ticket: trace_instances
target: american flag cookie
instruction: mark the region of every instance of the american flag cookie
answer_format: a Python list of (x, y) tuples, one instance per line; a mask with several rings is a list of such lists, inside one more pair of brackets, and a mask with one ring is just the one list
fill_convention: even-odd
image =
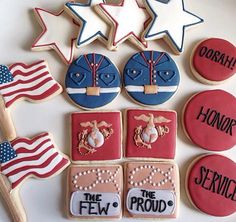
[(178, 214), (179, 202), (180, 195), (179, 180), (179, 175), (178, 166), (172, 162), (131, 162), (125, 164), (124, 189), (124, 197), (125, 201), (124, 208), (124, 214), (126, 217), (139, 218), (150, 218), (154, 219), (165, 218), (176, 218)]
[(126, 124), (124, 132), (125, 136), (125, 141), (126, 145), (124, 150), (126, 158), (155, 159), (174, 159), (175, 155), (176, 146), (177, 128), (177, 114), (175, 111), (167, 110), (141, 109), (143, 108), (132, 108), (125, 111), (124, 123)]
[(121, 113), (120, 111), (92, 111), (88, 112), (79, 112), (71, 114), (71, 158), (73, 163), (85, 163), (97, 161), (112, 161), (121, 159), (122, 155), (122, 146), (121, 142), (122, 138)]
[(6, 139), (10, 141), (16, 139), (16, 134), (14, 126), (11, 119), (10, 112), (11, 107), (19, 100), (26, 100), (32, 102), (39, 102), (47, 100), (61, 93), (63, 89), (62, 88), (59, 83), (55, 81), (50, 72), (47, 62), (42, 60), (29, 65), (22, 63), (16, 63), (9, 66), (4, 65), (0, 65), (0, 124)]
[(43, 133), (31, 139), (27, 138), (17, 138), (11, 142), (5, 141), (0, 143), (0, 191), (11, 212), (14, 222), (23, 222), (27, 221), (27, 217), (19, 196), (19, 190), (23, 183), (27, 178), (32, 177), (43, 179), (49, 178), (58, 174), (62, 172), (70, 163), (69, 158), (58, 150), (52, 138), (52, 135), (48, 133)]
[(67, 196), (68, 204), (67, 202), (68, 217), (71, 219), (95, 219), (99, 220), (106, 219), (120, 219), (122, 215), (122, 205), (123, 183), (123, 171), (121, 165), (97, 165), (87, 166), (75, 165), (70, 167), (68, 174), (68, 198)]

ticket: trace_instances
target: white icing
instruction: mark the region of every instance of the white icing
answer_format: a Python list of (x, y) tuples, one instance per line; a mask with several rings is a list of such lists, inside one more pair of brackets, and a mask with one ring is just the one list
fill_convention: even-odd
[[(121, 213), (121, 200), (119, 195), (115, 193), (108, 193), (90, 192), (85, 192), (77, 191), (72, 193), (70, 201), (70, 211), (73, 216), (99, 217), (102, 216), (119, 216)], [(85, 196), (86, 193), (88, 193), (92, 195), (102, 195), (99, 197), (100, 201), (97, 201), (87, 200)], [(89, 209), (89, 203), (90, 205), (92, 201), (92, 208), (93, 206), (92, 212), (97, 214), (96, 215), (92, 214), (89, 214), (88, 207)], [(99, 208), (103, 208), (104, 206), (106, 210), (107, 208), (107, 214), (104, 214), (104, 210), (100, 215), (99, 210), (100, 212)], [(113, 203), (117, 203), (117, 207), (113, 207)], [(83, 207), (80, 212), (80, 206), (84, 206)]]
[(88, 136), (88, 141), (89, 145), (95, 148), (97, 148), (101, 147), (104, 143), (104, 137), (102, 133), (97, 129), (95, 129), (95, 130), (91, 132)]
[[(102, 170), (98, 168), (80, 172), (77, 174), (76, 174), (74, 178), (76, 182), (75, 188), (77, 188), (80, 190), (91, 190), (89, 189), (94, 188), (99, 184), (104, 184), (110, 183), (114, 185), (118, 194), (121, 194), (121, 190), (119, 184), (116, 179), (117, 176), (120, 171), (120, 169), (118, 166), (115, 170), (115, 172), (113, 172), (109, 170)], [(95, 178), (93, 182), (85, 186), (81, 186), (79, 181), (83, 181), (83, 178), (80, 177), (82, 177), (90, 174), (94, 174), (95, 176)]]
[[(47, 142), (41, 146), (40, 147), (35, 153), (34, 151), (34, 156), (39, 154), (44, 150), (50, 146), (52, 145), (51, 141), (49, 141)], [(32, 154), (26, 153), (20, 153), (16, 156), (20, 159), (20, 158), (24, 158), (27, 157), (32, 156)], [(11, 160), (1, 165), (3, 167), (8, 164), (15, 161), (14, 160), (14, 159)], [(23, 147), (30, 150), (25, 143), (23, 146), (23, 142), (21, 147)], [(33, 145), (32, 146), (32, 147), (36, 147), (37, 145), (35, 144)], [(28, 145), (30, 147), (32, 145)], [(14, 148), (15, 150), (15, 145)]]
[(116, 27), (115, 23), (114, 26), (116, 29), (113, 34), (112, 39), (112, 43), (113, 47), (117, 47), (121, 44), (127, 39), (131, 37), (134, 38), (137, 45), (138, 46), (142, 48), (146, 48), (146, 42), (143, 40), (141, 40), (141, 36), (144, 31), (144, 24), (147, 20), (148, 19), (148, 15), (147, 11), (143, 8), (139, 7), (139, 6), (135, 0), (124, 0), (122, 4), (123, 5), (115, 5), (104, 4), (102, 5), (103, 11), (110, 19), (114, 23), (114, 21), (117, 23), (117, 27)]
[(142, 135), (142, 139), (146, 142), (150, 143), (154, 143), (157, 139), (158, 137), (158, 133), (155, 127), (150, 127), (148, 126), (143, 130)]
[(17, 71), (22, 71), (20, 72), (26, 73), (31, 72), (41, 67), (42, 66), (46, 66), (45, 70), (46, 68), (48, 71), (47, 67), (47, 63), (44, 61), (42, 61), (42, 62), (29, 68), (25, 68), (21, 66), (23, 65), (17, 65), (10, 69), (11, 72), (13, 73)]
[[(128, 92), (144, 92), (144, 86), (143, 86), (128, 85), (125, 87)], [(178, 86), (158, 86), (158, 92), (175, 92), (178, 88)]]
[[(35, 90), (29, 90), (22, 92), (25, 94), (27, 94), (27, 96), (37, 96), (42, 94), (51, 88), (55, 82), (55, 80), (51, 80), (49, 81), (40, 87)], [(4, 100), (7, 102), (12, 100), (19, 95), (20, 95), (23, 93), (21, 92), (17, 93), (13, 94), (15, 95), (9, 96), (4, 96)], [(21, 84), (17, 85), (16, 84), (15, 90), (22, 88), (24, 88), (26, 84), (25, 84), (20, 87), (19, 85)], [(33, 84), (28, 84), (29, 86), (27, 87), (32, 87), (36, 84), (36, 80)], [(1, 90), (0, 93), (1, 95)]]
[(40, 175), (43, 175), (47, 173), (52, 172), (53, 169), (61, 162), (63, 158), (62, 155), (58, 155), (51, 161), (52, 162), (45, 167), (43, 168), (24, 170), (26, 171), (22, 171), (16, 174), (13, 175), (15, 176), (9, 176), (8, 178), (11, 182), (12, 183), (16, 182), (18, 180), (24, 176), (25, 175), (29, 173), (36, 173)]
[(42, 9), (38, 9), (37, 11), (39, 15), (39, 19), (45, 24), (47, 31), (43, 34), (41, 34), (34, 44), (33, 43), (32, 49), (39, 49), (46, 50), (50, 48), (50, 47), (54, 49), (67, 63), (71, 62), (73, 58), (73, 54), (74, 46), (73, 42), (76, 38), (78, 30), (78, 26), (74, 24), (72, 19), (64, 10), (56, 14), (46, 11)]
[(166, 31), (169, 33), (170, 37), (168, 36), (169, 40), (176, 44), (178, 48), (178, 50), (182, 49), (183, 45), (184, 35), (184, 26), (187, 26), (196, 24), (201, 22), (202, 20), (199, 18), (183, 10), (183, 0), (172, 0), (167, 3), (169, 4), (165, 4), (155, 0), (146, 0), (146, 6), (148, 9), (150, 4), (151, 9), (154, 11), (157, 16), (158, 17), (151, 22), (152, 23), (153, 23), (151, 28), (148, 27), (148, 36), (145, 35), (145, 40), (154, 40), (166, 36), (166, 33), (162, 33)]
[[(9, 167), (5, 170), (4, 169), (4, 174), (7, 174), (22, 167), (27, 166), (27, 167), (30, 166), (34, 166), (41, 165), (43, 163), (55, 153), (55, 150), (51, 149), (50, 148), (47, 152), (42, 155), (39, 159), (35, 160), (31, 160), (20, 162)], [(29, 155), (24, 155), (27, 157), (31, 157), (32, 159), (32, 154), (27, 154)], [(46, 148), (44, 145), (44, 151), (47, 147), (48, 149), (48, 145)], [(42, 150), (41, 151), (42, 153)]]
[(16, 151), (20, 148), (25, 148), (29, 150), (30, 150), (37, 146), (43, 142), (47, 140), (51, 140), (49, 135), (45, 135), (47, 136), (44, 136), (38, 139), (34, 142), (29, 144), (25, 142), (21, 142), (14, 144), (14, 150)]
[[(69, 94), (85, 94), (86, 92), (86, 88), (68, 88), (66, 89)], [(99, 88), (100, 93), (119, 93), (120, 91), (120, 87), (114, 87), (110, 88)]]
[[(154, 187), (158, 186), (159, 187), (163, 186), (164, 185), (168, 182), (170, 182), (174, 192), (175, 192), (176, 188), (175, 182), (173, 178), (170, 175), (173, 170), (174, 170), (174, 166), (170, 167), (166, 172), (163, 171), (159, 168), (152, 165), (144, 164), (146, 165), (142, 165), (135, 168), (130, 172), (128, 183), (136, 187), (141, 186), (144, 184), (148, 184)], [(146, 177), (137, 181), (134, 178), (136, 174), (142, 174), (142, 171), (144, 171)], [(161, 179), (158, 181), (157, 182), (155, 178), (160, 175), (162, 179)], [(149, 174), (147, 174), (147, 169), (149, 169)]]
[[(128, 191), (126, 202), (126, 205), (127, 209), (131, 214), (140, 215), (152, 215), (156, 216), (165, 215), (171, 215), (174, 213), (176, 206), (176, 200), (174, 192), (169, 190), (150, 190), (143, 188), (133, 188)], [(152, 208), (149, 210), (141, 210), (141, 208), (134, 208), (137, 206), (136, 203), (132, 203), (132, 198), (139, 198), (145, 201), (148, 200), (148, 204), (145, 206), (149, 209), (150, 203), (152, 201), (158, 201), (162, 200), (162, 208), (163, 212), (156, 211), (152, 210)], [(152, 193), (152, 198), (148, 197), (145, 195), (143, 195), (143, 190), (147, 191)], [(170, 200), (172, 204), (173, 202), (173, 205), (169, 206), (168, 203)]]
[[(43, 63), (39, 63), (42, 65), (37, 65), (32, 67), (28, 69), (27, 68), (25, 69), (21, 66), (17, 66), (11, 69), (10, 70), (11, 73), (14, 74), (14, 82), (21, 80), (22, 81), (26, 81), (35, 78), (40, 75), (44, 73), (46, 73), (41, 78), (52, 76), (49, 74), (49, 70), (44, 61)], [(1, 87), (4, 87), (6, 91), (5, 91), (7, 94), (7, 87), (10, 87), (12, 84), (12, 82), (7, 83), (1, 84)], [(41, 69), (37, 71), (36, 70), (40, 67), (45, 65), (46, 67)], [(15, 72), (18, 73), (18, 70), (23, 73), (15, 74)], [(33, 72), (32, 74), (28, 74), (29, 72)], [(2, 92), (3, 88), (1, 91)]]
[[(79, 39), (80, 43), (78, 47), (86, 45), (99, 38), (100, 40), (107, 41), (109, 32), (108, 33), (109, 30), (107, 25), (96, 12), (94, 9), (94, 6), (101, 3), (105, 3), (104, 2), (103, 0), (90, 0), (87, 2), (91, 2), (90, 5), (87, 5), (79, 3), (78, 4), (72, 3), (68, 8), (73, 15), (79, 20), (83, 23), (83, 30), (81, 25), (78, 41)], [(71, 6), (72, 10), (70, 8)]]

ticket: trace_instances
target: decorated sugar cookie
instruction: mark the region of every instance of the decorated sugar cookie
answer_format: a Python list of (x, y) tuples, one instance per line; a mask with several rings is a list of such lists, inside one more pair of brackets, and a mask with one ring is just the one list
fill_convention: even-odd
[(195, 48), (192, 54), (191, 59), (191, 69), (195, 77), (200, 81), (207, 84), (218, 84), (222, 83), (226, 80), (233, 76), (236, 72), (236, 48), (233, 44), (223, 39), (215, 38), (211, 38), (200, 42)]
[(54, 49), (58, 54), (62, 58), (66, 64), (70, 64), (73, 60), (73, 57), (75, 45), (75, 40), (77, 36), (77, 31), (79, 27), (67, 13), (63, 9), (57, 13), (53, 13), (49, 11), (39, 8), (35, 8), (35, 13), (36, 17), (43, 29), (43, 31), (40, 35), (35, 41), (32, 46), (32, 50), (36, 51), (40, 51)]
[(49, 133), (44, 133), (37, 136), (32, 139), (26, 138), (18, 138), (11, 142), (5, 141), (0, 143), (0, 191), (10, 210), (13, 217), (13, 221), (17, 222), (20, 221), (26, 221), (26, 215), (23, 207), (21, 203), (19, 194), (19, 190), (21, 186), (26, 179), (30, 177), (34, 177), (42, 179), (51, 177), (56, 175), (63, 171), (70, 163), (69, 158), (63, 154), (57, 149), (52, 137)]
[(14, 126), (12, 122), (10, 113), (10, 109), (17, 101), (22, 100), (26, 100), (32, 102), (40, 102), (51, 98), (61, 93), (62, 92), (62, 88), (53, 78), (50, 72), (48, 65), (46, 61), (38, 61), (34, 63), (29, 65), (22, 63), (16, 63), (9, 66), (1, 65), (0, 66), (0, 125), (6, 138), (10, 141), (16, 139), (16, 134)]
[(101, 3), (96, 9), (101, 17), (106, 21), (111, 24), (110, 38), (108, 44), (109, 49), (113, 50), (115, 49), (126, 40), (128, 39), (134, 44), (141, 49), (147, 48), (147, 42), (141, 38), (143, 31), (144, 33), (145, 23), (149, 20), (149, 16), (145, 8), (138, 1), (134, 0), (123, 0), (118, 4), (114, 4), (110, 3), (110, 4)]
[(184, 48), (184, 43), (185, 31), (190, 27), (194, 26), (203, 22), (203, 19), (186, 10), (184, 4), (184, 0), (172, 0), (168, 1), (162, 0), (145, 0), (144, 2), (146, 5), (147, 11), (151, 14), (152, 19), (144, 33), (144, 39), (148, 41), (149, 40), (153, 40), (157, 39), (162, 38), (169, 44), (175, 53), (179, 54), (183, 52)]
[(210, 90), (198, 93), (191, 97), (186, 104), (183, 113), (183, 126), (187, 135), (193, 143), (205, 149), (213, 151), (223, 151), (231, 148), (236, 145), (236, 97), (227, 92), (222, 90)]
[(120, 86), (121, 84), (120, 75), (118, 70), (111, 60), (105, 56), (98, 54), (92, 53), (94, 54), (88, 54), (82, 55), (71, 64), (67, 72), (65, 83), (67, 92), (72, 101), (77, 105), (82, 108), (87, 109), (93, 109), (102, 107), (112, 102), (119, 94), (121, 90)]
[(226, 157), (221, 155), (214, 154), (212, 155), (207, 155), (199, 157), (193, 161), (193, 162), (189, 167), (188, 172), (186, 178), (186, 190), (190, 199), (192, 204), (198, 209), (203, 212), (210, 215), (222, 217), (224, 216), (228, 216), (236, 212), (236, 163)]
[(162, 218), (176, 218), (178, 213), (180, 193), (179, 192), (179, 176), (178, 167), (174, 163), (168, 162), (134, 162), (132, 163), (127, 163), (125, 167), (125, 183), (124, 187), (125, 197), (125, 213), (124, 211), (126, 217), (141, 218), (151, 218), (155, 219)]
[(71, 132), (72, 133), (71, 138), (72, 143), (71, 152), (72, 162), (90, 161), (103, 161), (116, 160), (121, 158), (121, 137), (122, 133), (121, 120), (121, 113), (118, 111), (110, 111), (112, 112), (104, 111), (98, 112), (86, 112), (72, 113), (71, 118), (72, 129)]
[(125, 157), (138, 158), (145, 158), (174, 159), (175, 155), (176, 142), (177, 120), (176, 111), (165, 111), (141, 109), (127, 109), (125, 115), (125, 121), (126, 125), (125, 130), (126, 141), (125, 152)]
[(117, 219), (121, 218), (122, 214), (123, 175), (122, 167), (118, 165), (110, 165), (98, 166), (95, 165), (91, 166), (72, 166), (69, 171), (68, 178), (68, 214), (69, 218), (74, 219), (96, 219), (100, 220), (105, 219)]
[(144, 51), (135, 54), (130, 58), (125, 67), (123, 72), (124, 80), (124, 85), (126, 90), (128, 94), (133, 100), (139, 104), (144, 105), (158, 105), (163, 103), (170, 99), (175, 93), (177, 91), (180, 80), (179, 70), (174, 61), (168, 54), (164, 52), (152, 51)]
[(97, 5), (106, 2), (103, 0), (87, 0), (87, 3), (71, 2), (69, 2), (65, 4), (65, 8), (69, 14), (70, 15), (79, 23), (81, 27), (80, 28), (77, 40), (77, 47), (85, 46), (86, 45), (98, 39), (101, 41), (105, 44), (107, 44), (109, 31), (108, 26), (96, 12), (94, 8), (96, 4)]

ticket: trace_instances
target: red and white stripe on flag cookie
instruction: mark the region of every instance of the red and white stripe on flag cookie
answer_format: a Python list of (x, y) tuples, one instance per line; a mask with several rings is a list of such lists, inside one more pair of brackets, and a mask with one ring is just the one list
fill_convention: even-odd
[[(51, 138), (49, 133), (44, 133), (39, 135), (32, 139), (24, 138), (18, 138), (12, 142), (6, 142), (11, 145), (4, 145), (1, 151), (1, 154), (4, 160), (1, 164), (1, 173), (6, 176), (11, 184), (12, 189), (16, 188), (25, 179), (30, 176), (41, 178), (47, 178), (59, 173), (65, 169), (69, 164), (70, 162), (68, 158), (57, 150)], [(12, 151), (16, 153), (14, 154), (11, 158)]]
[(38, 62), (28, 65), (21, 63), (16, 63), (8, 67), (6, 66), (1, 66), (0, 73), (0, 93), (3, 97), (5, 102), (5, 106), (8, 107), (12, 105), (16, 100), (24, 98), (31, 101), (40, 101), (48, 99), (51, 96), (55, 94), (59, 94), (62, 90), (61, 86), (55, 81), (50, 73), (47, 63), (44, 61), (38, 61)]

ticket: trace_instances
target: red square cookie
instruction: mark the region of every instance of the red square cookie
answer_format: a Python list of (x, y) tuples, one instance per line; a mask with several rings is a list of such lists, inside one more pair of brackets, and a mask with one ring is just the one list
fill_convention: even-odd
[(160, 218), (176, 218), (178, 213), (180, 193), (179, 189), (179, 175), (178, 166), (172, 162), (135, 162), (131, 163), (127, 163), (125, 169), (125, 182), (124, 186), (125, 198), (125, 208), (124, 213), (126, 217), (141, 218), (151, 218), (155, 219)]
[(153, 158), (174, 159), (175, 155), (176, 144), (177, 124), (177, 115), (175, 111), (154, 110), (142, 109), (128, 109), (125, 114), (126, 132), (126, 140), (125, 157), (130, 158)]
[(123, 171), (121, 165), (97, 165), (89, 166), (74, 166), (70, 167), (68, 177), (68, 204), (67, 202), (68, 210), (68, 214), (69, 218), (78, 219), (117, 219), (121, 218), (122, 214), (122, 199), (123, 189)]
[(106, 112), (108, 111), (97, 111), (95, 112), (84, 112), (72, 113), (71, 118), (72, 129), (71, 133), (72, 139), (71, 156), (73, 162), (82, 161), (96, 161), (115, 160), (120, 159), (122, 154), (121, 149), (121, 113), (118, 111)]

